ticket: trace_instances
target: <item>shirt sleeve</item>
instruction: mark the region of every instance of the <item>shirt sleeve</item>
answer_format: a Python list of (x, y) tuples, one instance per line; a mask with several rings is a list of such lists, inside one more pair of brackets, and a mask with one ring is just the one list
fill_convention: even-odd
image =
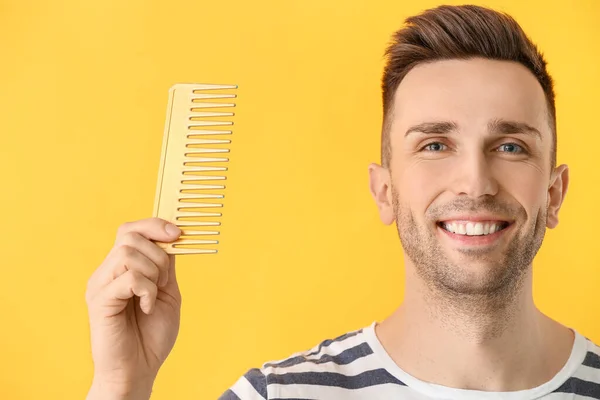
[(260, 369), (255, 368), (250, 370), (236, 381), (234, 385), (221, 395), (218, 400), (268, 400), (267, 391), (266, 378), (264, 374)]

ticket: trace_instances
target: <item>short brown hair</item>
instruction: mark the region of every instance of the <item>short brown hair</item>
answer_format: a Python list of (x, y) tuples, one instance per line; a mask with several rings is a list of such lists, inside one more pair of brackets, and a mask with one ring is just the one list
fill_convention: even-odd
[(556, 166), (556, 122), (555, 97), (552, 78), (547, 71), (545, 59), (534, 43), (528, 38), (520, 26), (510, 15), (487, 8), (473, 5), (451, 6), (445, 5), (425, 11), (421, 14), (407, 18), (405, 22), (406, 26), (395, 33), (385, 53), (386, 63), (382, 80), (383, 102), (383, 120), (381, 148), (382, 165), (388, 168), (391, 157), (390, 129), (392, 121), (394, 95), (402, 80), (410, 70), (419, 64), (448, 59), (468, 59), (476, 57), (517, 62), (522, 64), (532, 72), (542, 87), (547, 101), (549, 121), (553, 137), (551, 156), (552, 167)]

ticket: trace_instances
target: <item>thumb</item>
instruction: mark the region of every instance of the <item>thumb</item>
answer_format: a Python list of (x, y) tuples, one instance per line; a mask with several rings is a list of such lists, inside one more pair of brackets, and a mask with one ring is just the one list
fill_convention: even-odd
[(126, 223), (120, 226), (117, 233), (116, 242), (120, 242), (123, 236), (131, 232), (137, 233), (150, 240), (162, 242), (174, 242), (182, 233), (180, 229), (169, 221), (156, 217), (140, 220)]

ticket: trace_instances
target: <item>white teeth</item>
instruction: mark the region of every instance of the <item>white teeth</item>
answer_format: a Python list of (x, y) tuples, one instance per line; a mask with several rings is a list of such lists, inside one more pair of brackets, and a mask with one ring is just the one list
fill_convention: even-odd
[[(490, 232), (490, 224), (486, 223), (487, 224), (483, 224), (483, 233), (484, 235), (488, 235)], [(493, 233), (492, 231), (491, 233)]]
[(484, 233), (484, 224), (480, 223), (476, 223), (474, 228), (473, 233), (475, 235), (483, 235)]
[(470, 236), (471, 236), (475, 235), (474, 226), (474, 224), (470, 222), (466, 224), (466, 234)]
[(492, 234), (500, 230), (501, 230), (501, 224), (493, 223), (482, 223), (478, 222), (476, 223), (470, 222), (466, 223), (452, 222), (443, 222), (443, 228), (453, 233), (462, 235), (473, 236), (478, 236)]

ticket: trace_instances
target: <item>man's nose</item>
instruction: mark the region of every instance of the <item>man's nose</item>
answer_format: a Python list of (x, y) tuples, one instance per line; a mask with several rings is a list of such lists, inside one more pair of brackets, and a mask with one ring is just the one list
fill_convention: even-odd
[(462, 156), (453, 173), (454, 179), (452, 189), (456, 195), (466, 195), (472, 198), (477, 198), (487, 195), (493, 195), (497, 194), (498, 188), (498, 184), (493, 174), (489, 159), (484, 152), (479, 151), (474, 153)]

